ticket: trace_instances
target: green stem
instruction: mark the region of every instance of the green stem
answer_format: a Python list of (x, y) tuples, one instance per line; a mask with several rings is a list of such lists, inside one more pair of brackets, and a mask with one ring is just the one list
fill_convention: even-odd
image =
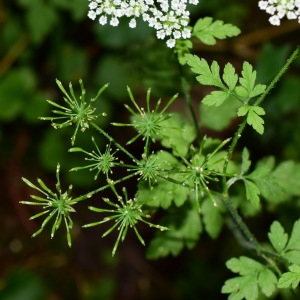
[[(106, 189), (112, 186), (108, 184), (106, 185), (101, 187), (95, 190), (90, 192), (85, 195), (78, 198), (76, 198), (70, 201), (70, 204), (74, 204), (80, 201), (85, 200), (89, 198), (93, 195)], [(133, 173), (129, 175), (115, 181), (112, 182), (115, 184), (117, 184), (127, 180), (137, 175), (135, 174), (137, 173)]]
[[(300, 49), (300, 47), (297, 47), (281, 70), (279, 72), (268, 86), (265, 91), (257, 100), (253, 105), (257, 106), (262, 103), (266, 96), (279, 80), (287, 70), (288, 68), (291, 64), (296, 58), (299, 53)], [(223, 167), (223, 174), (227, 173), (228, 164), (230, 159), (239, 139), (241, 136), (246, 124), (247, 124), (247, 118), (245, 117), (235, 134), (233, 140), (227, 153), (226, 159), (225, 159)], [(226, 182), (226, 176), (224, 176), (222, 180), (223, 192), (225, 194), (227, 194), (228, 188)]]
[(135, 162), (138, 163), (138, 160), (129, 152), (121, 145), (114, 139), (101, 128), (93, 122), (90, 123), (90, 124), (103, 135), (111, 142), (117, 146), (117, 148), (118, 148), (127, 155)]
[[(281, 272), (274, 261), (270, 256), (272, 256), (270, 252), (265, 251), (239, 215), (237, 211), (228, 200), (228, 188), (226, 182), (226, 176), (224, 176), (222, 180), (223, 190), (223, 195), (227, 195), (220, 198), (230, 213), (232, 217), (236, 224), (247, 239), (254, 247), (259, 255), (265, 259), (274, 269), (281, 276)], [(288, 68), (298, 55), (300, 48), (298, 47), (292, 54), (275, 78), (274, 78), (265, 91), (257, 100), (254, 105), (258, 106), (264, 100), (266, 96), (279, 80), (287, 70)], [(247, 123), (247, 119), (245, 117), (235, 134), (232, 142), (229, 148), (223, 167), (223, 174), (227, 174), (228, 163), (232, 156), (233, 152), (242, 133)]]
[(231, 215), (236, 224), (241, 231), (245, 237), (251, 244), (256, 251), (258, 255), (262, 257), (275, 271), (280, 277), (282, 274), (276, 263), (272, 257), (276, 257), (274, 258), (283, 262), (283, 263), (287, 263), (287, 261), (278, 254), (268, 250), (265, 250), (258, 241), (244, 222), (240, 216), (237, 211), (231, 204), (228, 200), (228, 198), (224, 196), (219, 196), (219, 198), (224, 204)]
[(182, 75), (181, 77), (181, 84), (183, 93), (187, 104), (191, 114), (195, 129), (196, 130), (197, 140), (200, 145), (201, 142), (201, 135), (196, 115), (193, 107), (192, 100), (190, 94), (190, 86), (187, 81)]
[(247, 239), (254, 247), (258, 252), (260, 252), (261, 246), (255, 237), (251, 232), (248, 227), (244, 222), (240, 216), (237, 211), (231, 204), (226, 196), (223, 196), (219, 199), (223, 202), (227, 209), (230, 213), (238, 227), (239, 227), (241, 231)]
[[(232, 156), (234, 150), (240, 137), (241, 137), (243, 131), (247, 123), (247, 119), (245, 117), (244, 119), (239, 126), (238, 129), (235, 134), (233, 139), (226, 156), (223, 167), (223, 174), (228, 174), (227, 173), (227, 170), (229, 162)], [(227, 184), (226, 183), (226, 179), (227, 179), (226, 175), (224, 175), (222, 179), (223, 190), (223, 194), (227, 194), (228, 188)]]

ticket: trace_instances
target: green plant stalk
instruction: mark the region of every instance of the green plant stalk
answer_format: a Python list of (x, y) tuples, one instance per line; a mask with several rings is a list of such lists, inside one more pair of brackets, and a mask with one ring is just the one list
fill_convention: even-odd
[(190, 87), (186, 79), (182, 76), (181, 77), (181, 84), (183, 93), (187, 104), (192, 117), (196, 132), (197, 138), (197, 140), (200, 146), (201, 140), (201, 135), (197, 120), (197, 119), (193, 106), (191, 97), (189, 92), (190, 88)]
[[(226, 182), (226, 176), (224, 175), (222, 179), (223, 193), (222, 201), (231, 215), (236, 224), (244, 235), (248, 240), (254, 247), (259, 255), (267, 261), (274, 269), (281, 276), (281, 272), (277, 266), (274, 260), (270, 258), (271, 255), (265, 251), (252, 233), (242, 219), (235, 208), (231, 204), (228, 200), (228, 188)], [(286, 71), (291, 64), (296, 58), (299, 53), (300, 48), (298, 46), (281, 70), (279, 72), (269, 85), (263, 94), (257, 100), (254, 105), (258, 106), (264, 100), (266, 96), (270, 91), (276, 84)], [(226, 174), (227, 172), (228, 165), (238, 141), (242, 134), (245, 127), (247, 123), (246, 117), (245, 117), (235, 134), (226, 156), (223, 167), (223, 174)]]
[(136, 163), (138, 163), (138, 160), (129, 152), (121, 145), (114, 139), (102, 129), (97, 125), (93, 122), (89, 123), (98, 131), (103, 135), (111, 142), (114, 144), (122, 151), (127, 155)]
[[(300, 49), (300, 47), (298, 46), (287, 61), (285, 65), (283, 67), (268, 86), (265, 91), (257, 100), (254, 104), (256, 106), (260, 105), (272, 88), (274, 88), (276, 84), (279, 80), (284, 74), (293, 61), (294, 61), (299, 53)], [(229, 161), (236, 146), (239, 138), (240, 138), (247, 122), (245, 117), (235, 134), (227, 154), (223, 167), (223, 174), (226, 174)], [(224, 176), (222, 180), (223, 190), (223, 194), (227, 194), (228, 186), (227, 188), (226, 181), (226, 176)]]
[[(109, 184), (105, 184), (107, 185), (102, 186), (99, 188), (90, 192), (83, 196), (70, 201), (70, 204), (73, 204), (91, 197), (91, 196), (108, 188), (112, 186)], [(132, 173), (134, 174), (131, 174), (115, 181), (113, 181), (113, 183), (114, 185), (125, 181), (137, 175), (135, 174), (137, 173)], [(77, 201), (74, 201), (75, 200)]]
[(239, 138), (240, 138), (245, 127), (247, 123), (247, 119), (246, 116), (239, 126), (238, 129), (235, 134), (228, 150), (224, 163), (223, 168), (223, 172), (224, 176), (222, 178), (223, 194), (227, 194), (228, 190), (228, 185), (227, 187), (226, 180), (227, 178), (225, 174), (227, 174), (227, 170), (229, 162), (232, 156), (232, 154), (238, 142)]
[(252, 245), (255, 250), (256, 250), (257, 254), (265, 260), (274, 270), (280, 277), (282, 274), (275, 261), (272, 257), (284, 263), (288, 262), (284, 259), (278, 254), (268, 250), (265, 250), (261, 245), (256, 238), (249, 229), (240, 216), (237, 211), (231, 204), (228, 200), (227, 196), (219, 196), (219, 198), (224, 204), (231, 215), (236, 224), (246, 238)]
[(254, 247), (259, 253), (261, 249), (261, 245), (260, 244), (255, 237), (251, 232), (246, 224), (245, 224), (235, 208), (231, 205), (230, 201), (229, 201), (227, 196), (223, 196), (219, 197), (222, 202), (223, 202), (227, 209), (230, 213), (238, 227), (239, 227), (241, 231), (247, 239)]

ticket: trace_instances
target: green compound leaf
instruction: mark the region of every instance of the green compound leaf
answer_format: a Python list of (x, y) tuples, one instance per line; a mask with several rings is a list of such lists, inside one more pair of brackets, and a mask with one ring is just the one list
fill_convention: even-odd
[(300, 219), (294, 223), (294, 224), (289, 241), (285, 249), (285, 252), (284, 257), (294, 264), (296, 264), (300, 265), (300, 255), (299, 257), (300, 249)]
[[(279, 179), (275, 176), (274, 176), (277, 169), (273, 170), (275, 165), (275, 161), (274, 157), (266, 157), (257, 163), (253, 172), (245, 176), (249, 180), (255, 183), (255, 184), (259, 189), (261, 194), (267, 201), (271, 202), (275, 202), (282, 201), (286, 199), (286, 195), (291, 193), (284, 191), (289, 188), (285, 185), (289, 183)], [(279, 165), (277, 168), (281, 166)]]
[[(281, 163), (274, 171), (275, 159), (272, 157), (267, 157), (259, 161), (256, 165), (254, 170), (250, 174), (245, 174), (249, 169), (251, 162), (249, 159), (249, 153), (247, 149), (244, 149), (242, 155), (242, 161), (240, 174), (237, 175), (228, 180), (227, 185), (229, 187), (239, 180), (243, 180), (245, 184), (246, 189), (247, 199), (251, 201), (252, 204), (257, 205), (258, 203), (258, 196), (260, 195), (269, 202), (274, 203), (281, 202), (292, 196), (300, 194), (300, 188), (296, 189), (297, 190), (288, 191), (290, 177), (285, 176), (281, 173), (279, 174), (277, 170), (283, 171), (284, 169), (281, 165), (287, 166), (286, 162)], [(287, 173), (292, 176), (290, 172), (292, 170), (296, 171), (295, 165), (288, 165), (292, 168), (290, 169), (287, 167), (286, 170)]]
[(300, 194), (300, 164), (293, 161), (284, 161), (278, 165), (272, 174), (272, 175), (278, 184), (278, 185), (282, 190), (281, 196), (279, 200), (283, 201), (291, 197), (292, 196), (299, 196)]
[(172, 117), (164, 121), (164, 127), (161, 133), (163, 138), (158, 137), (161, 141), (162, 146), (173, 149), (172, 150), (173, 155), (178, 156), (186, 156), (190, 146), (191, 142), (193, 142), (196, 136), (196, 133), (194, 127), (187, 120), (183, 118), (183, 116), (177, 113), (172, 113)]
[(243, 299), (250, 300), (256, 300), (261, 293), (270, 298), (276, 287), (277, 279), (273, 272), (268, 269), (260, 263), (248, 257), (243, 256), (239, 258), (233, 258), (227, 261), (226, 265), (231, 271), (240, 275), (240, 276), (232, 278), (226, 281), (222, 289), (222, 293), (226, 293), (230, 295), (228, 299), (233, 300), (239, 300)]
[(264, 130), (264, 120), (259, 116), (261, 115), (265, 115), (265, 113), (264, 109), (258, 106), (254, 106), (244, 105), (238, 109), (237, 115), (239, 116), (243, 116), (247, 115), (247, 123), (251, 126), (252, 126), (254, 130), (256, 130), (259, 134), (263, 134)]
[(246, 198), (251, 202), (254, 207), (259, 207), (260, 198), (259, 197), (260, 191), (256, 185), (252, 182), (248, 180), (244, 180), (246, 191)]
[(221, 88), (225, 88), (225, 86), (222, 81), (220, 77), (220, 68), (217, 62), (216, 61), (212, 61), (211, 68), (205, 59), (200, 59), (198, 56), (190, 54), (186, 54), (186, 59), (187, 63), (191, 68), (191, 70), (195, 73), (200, 75), (196, 77), (197, 81), (204, 85), (208, 85), (215, 86)]
[(202, 101), (202, 103), (208, 106), (219, 106), (231, 95), (227, 92), (221, 91), (213, 91), (213, 92), (205, 97), (204, 98)]
[(272, 271), (266, 268), (265, 269), (261, 271), (258, 277), (258, 283), (261, 290), (264, 295), (268, 296), (268, 297), (272, 295), (275, 289), (276, 284), (277, 282), (277, 278)]
[(233, 66), (229, 63), (227, 63), (224, 68), (224, 72), (223, 77), (222, 77), (224, 81), (228, 87), (230, 91), (234, 90), (234, 89), (236, 85), (238, 80), (238, 76), (235, 72), (235, 70)]
[(274, 221), (271, 227), (270, 232), (268, 235), (270, 241), (275, 250), (284, 258), (291, 263), (295, 264), (300, 265), (300, 259), (299, 255), (300, 249), (300, 219), (295, 222), (288, 242), (288, 235), (284, 231), (283, 227), (278, 221)]
[(266, 87), (265, 85), (260, 85), (262, 84), (255, 85), (256, 77), (256, 71), (253, 71), (253, 69), (252, 65), (247, 62), (243, 63), (242, 75), (239, 79), (240, 86), (235, 87), (235, 93), (236, 91), (237, 95), (243, 98), (248, 99), (255, 97), (261, 94), (265, 91)]
[(231, 37), (236, 36), (241, 33), (240, 32), (239, 28), (231, 24), (224, 24), (223, 21), (217, 20), (213, 22), (213, 19), (210, 17), (206, 17), (198, 20), (195, 25), (193, 29), (193, 35), (199, 39), (205, 44), (209, 45), (213, 45), (216, 44), (216, 38), (220, 39), (224, 39), (227, 37)]
[(269, 239), (272, 245), (277, 252), (280, 253), (283, 251), (286, 246), (288, 240), (288, 236), (287, 233), (285, 233), (284, 229), (278, 221), (274, 221), (271, 226), (270, 228), (270, 232), (268, 234)]
[(300, 279), (300, 266), (294, 264), (289, 267), (289, 270), (291, 271), (283, 273), (277, 284), (278, 288), (289, 288), (290, 286), (294, 289), (299, 285)]
[[(141, 182), (139, 185), (139, 190), (136, 197), (138, 202), (143, 203), (150, 207), (161, 207), (165, 209), (169, 208), (173, 202), (177, 207), (182, 206), (187, 199), (190, 192), (191, 191), (187, 188), (179, 184), (176, 184), (166, 179), (160, 178), (154, 185), (153, 183), (153, 188), (148, 186), (150, 185), (145, 182)], [(161, 167), (162, 170), (161, 173), (163, 175), (163, 170), (167, 170), (174, 167), (178, 167), (178, 162), (176, 158), (171, 154), (165, 151), (160, 151), (156, 154), (152, 155), (152, 156)], [(184, 174), (173, 174), (171, 177), (179, 182), (183, 182)]]
[(147, 259), (156, 259), (161, 257), (165, 257), (169, 255), (177, 256), (183, 249), (185, 246), (189, 249), (193, 248), (196, 244), (202, 231), (202, 226), (199, 215), (196, 209), (191, 205), (185, 205), (185, 206), (170, 212), (161, 223), (168, 226), (169, 230), (164, 232), (158, 232), (154, 238), (151, 242), (147, 250)]
[(223, 222), (222, 212), (224, 211), (224, 207), (221, 202), (220, 204), (218, 201), (217, 206), (215, 206), (210, 198), (206, 198), (201, 205), (201, 211), (205, 228), (205, 230), (210, 237), (214, 239), (218, 237), (220, 233), (222, 228)]
[[(159, 179), (156, 184), (155, 184), (150, 188), (148, 184), (144, 183), (139, 185), (139, 191), (137, 195), (137, 199), (139, 202), (147, 204), (147, 206), (152, 207), (162, 207), (163, 209), (167, 209), (174, 203), (178, 207), (182, 206), (187, 199), (190, 192), (191, 191), (187, 188), (174, 183), (163, 179)], [(176, 175), (172, 175), (172, 178), (176, 179), (182, 182), (183, 176)]]
[(242, 156), (242, 162), (241, 171), (241, 175), (244, 175), (249, 169), (251, 165), (251, 160), (249, 159), (250, 155), (250, 154), (247, 148), (246, 147), (243, 149)]

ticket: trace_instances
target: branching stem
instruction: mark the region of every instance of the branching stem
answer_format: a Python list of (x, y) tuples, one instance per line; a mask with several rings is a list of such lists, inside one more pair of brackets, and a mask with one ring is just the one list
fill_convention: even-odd
[(137, 163), (139, 161), (129, 152), (113, 138), (108, 134), (101, 128), (93, 122), (89, 123), (98, 131), (103, 135), (111, 142), (117, 146), (117, 148), (118, 148), (128, 156), (135, 162)]
[(190, 111), (193, 121), (196, 132), (197, 137), (197, 141), (199, 144), (200, 146), (201, 140), (201, 135), (197, 120), (197, 118), (193, 107), (192, 100), (190, 94), (190, 87), (188, 83), (184, 77), (182, 75), (181, 78), (181, 84), (183, 93), (185, 97), (186, 102)]

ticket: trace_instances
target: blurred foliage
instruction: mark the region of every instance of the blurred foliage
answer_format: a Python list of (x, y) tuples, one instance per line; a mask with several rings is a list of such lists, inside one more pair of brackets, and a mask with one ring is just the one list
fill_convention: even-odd
[[(203, 235), (201, 247), (197, 247), (192, 251), (185, 251), (177, 258), (168, 258), (154, 262), (144, 261), (145, 251), (128, 242), (120, 248), (122, 260), (111, 261), (109, 250), (113, 240), (101, 241), (99, 232), (83, 237), (79, 224), (75, 224), (74, 248), (66, 251), (64, 238), (49, 242), (48, 237), (32, 240), (27, 237), (37, 229), (28, 223), (30, 212), (16, 204), (29, 193), (21, 183), (21, 175), (26, 174), (28, 178), (42, 177), (52, 184), (56, 166), (60, 162), (64, 172), (64, 181), (83, 189), (92, 181), (89, 172), (67, 172), (77, 161), (76, 154), (68, 155), (67, 150), (70, 144), (68, 128), (57, 132), (37, 117), (49, 115), (51, 109), (45, 100), (62, 101), (61, 96), (55, 84), (56, 77), (66, 83), (83, 78), (88, 91), (93, 95), (102, 84), (110, 82), (110, 86), (98, 103), (114, 120), (123, 121), (128, 117), (120, 105), (127, 100), (126, 85), (130, 85), (135, 94), (143, 95), (147, 88), (152, 87), (152, 95), (159, 97), (168, 97), (180, 91), (179, 72), (175, 63), (176, 58), (163, 42), (156, 40), (153, 31), (139, 23), (136, 29), (128, 29), (126, 21), (116, 28), (108, 26), (102, 27), (86, 18), (88, 0), (0, 0), (0, 134), (1, 150), (0, 225), (2, 229), (0, 237), (0, 258), (3, 265), (0, 271), (0, 300), (71, 299), (200, 299), (221, 299), (220, 288), (228, 274), (223, 265), (227, 258), (240, 253), (240, 248), (226, 231), (216, 243)], [(256, 160), (266, 155), (274, 155), (277, 161), (287, 159), (300, 160), (300, 91), (299, 78), (300, 58), (297, 63), (271, 93), (264, 105), (266, 112), (266, 130), (262, 137), (250, 131), (245, 135), (248, 141), (241, 140), (241, 147), (246, 143), (251, 146), (250, 151)], [(271, 40), (267, 33), (256, 41), (247, 43), (247, 35), (241, 48), (228, 46), (204, 47), (198, 42), (195, 47), (198, 55), (209, 60), (230, 61), (239, 69), (245, 59), (256, 65), (259, 83), (268, 83), (284, 63), (290, 51), (299, 40), (299, 32), (290, 30), (284, 35), (279, 33)], [(257, 1), (212, 0), (202, 2), (196, 7), (192, 7), (192, 22), (200, 17), (210, 16), (239, 26), (245, 34), (259, 31), (267, 26), (266, 16), (257, 10)], [(201, 127), (217, 136), (222, 136), (235, 131), (237, 121), (232, 113), (236, 103), (227, 101), (228, 106), (222, 106), (222, 115), (210, 109), (211, 116), (200, 106)], [(296, 200), (277, 210), (277, 217), (284, 223), (290, 225), (289, 220), (300, 214)], [(250, 224), (259, 232), (271, 223), (271, 216), (267, 213), (264, 217)], [(208, 91), (194, 89), (192, 93), (196, 106)], [(91, 136), (78, 134), (78, 143), (86, 145)], [(78, 208), (78, 218), (91, 219), (89, 213)], [(174, 241), (169, 250), (175, 252), (184, 245)], [(111, 118), (99, 119), (102, 127), (108, 127)], [(184, 107), (179, 98), (176, 109), (182, 112)], [(206, 230), (214, 237), (219, 228)], [(143, 235), (149, 240), (152, 236), (145, 228)], [(120, 138), (126, 140), (126, 133), (122, 130)], [(189, 231), (192, 225), (187, 223), (185, 230)], [(149, 248), (148, 256), (155, 256)], [(187, 206), (183, 214), (190, 213)], [(205, 204), (203, 209), (209, 210)], [(192, 244), (196, 241), (186, 241)]]

